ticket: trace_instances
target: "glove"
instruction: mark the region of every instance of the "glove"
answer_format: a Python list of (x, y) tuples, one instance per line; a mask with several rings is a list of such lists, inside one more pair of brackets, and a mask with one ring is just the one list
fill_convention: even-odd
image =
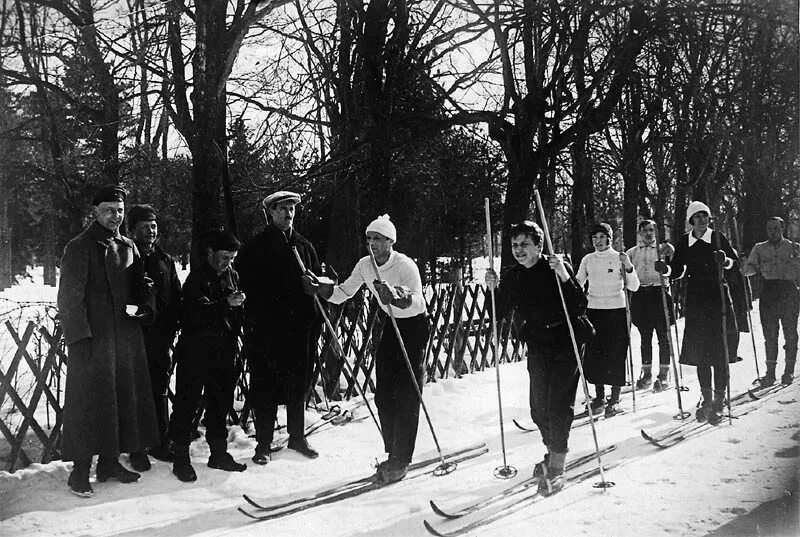
[(654, 268), (659, 274), (663, 275), (667, 275), (670, 267), (663, 261), (661, 260), (657, 260), (656, 262), (655, 260)]
[(315, 296), (318, 292), (320, 286), (315, 276), (310, 273), (306, 273), (301, 276), (301, 281), (304, 293), (310, 296)]
[(726, 261), (727, 256), (723, 250), (716, 250), (713, 254), (715, 262), (720, 266), (724, 266)]
[(378, 280), (374, 280), (373, 284), (378, 295), (380, 302), (384, 305), (390, 305), (395, 297), (393, 292), (391, 288), (384, 282)]

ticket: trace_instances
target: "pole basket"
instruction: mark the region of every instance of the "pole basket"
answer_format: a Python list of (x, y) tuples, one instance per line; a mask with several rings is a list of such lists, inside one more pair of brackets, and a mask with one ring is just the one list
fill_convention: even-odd
[(516, 468), (512, 466), (504, 465), (506, 466), (500, 466), (494, 469), (493, 474), (495, 478), (500, 479), (510, 479), (516, 476), (518, 472)]
[(691, 412), (683, 411), (673, 416), (674, 421), (675, 420), (683, 420), (688, 418), (691, 416)]
[(683, 392), (687, 392), (691, 390), (690, 389), (688, 386), (682, 385), (681, 385), (679, 389)]
[(615, 482), (606, 480), (602, 480), (604, 481), (597, 482), (593, 484), (593, 488), (602, 489), (604, 490), (615, 486)]
[(438, 477), (446, 475), (452, 473), (457, 468), (457, 464), (454, 462), (444, 462), (435, 468), (433, 474)]

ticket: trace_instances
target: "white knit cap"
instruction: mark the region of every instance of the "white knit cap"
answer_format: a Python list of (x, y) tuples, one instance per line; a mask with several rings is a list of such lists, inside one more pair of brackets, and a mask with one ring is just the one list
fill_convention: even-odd
[(394, 242), (396, 242), (396, 229), (393, 223), (392, 223), (388, 214), (385, 214), (378, 217), (368, 225), (365, 232), (376, 232), (390, 239)]
[(692, 201), (689, 205), (686, 214), (686, 223), (691, 225), (691, 219), (696, 213), (704, 211), (711, 217), (711, 212), (708, 206), (704, 203), (700, 201)]

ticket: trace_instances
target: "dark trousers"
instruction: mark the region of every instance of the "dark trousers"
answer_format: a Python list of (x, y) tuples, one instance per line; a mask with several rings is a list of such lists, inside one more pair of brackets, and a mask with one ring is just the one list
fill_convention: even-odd
[(258, 333), (251, 332), (248, 337), (249, 389), (247, 399), (254, 412), (257, 442), (262, 445), (268, 445), (272, 442), (278, 407), (281, 403), (286, 405), (287, 421), (287, 433), (293, 437), (303, 437), (305, 428), (305, 404), (310, 388), (311, 375), (313, 368), (310, 344), (310, 326), (294, 326), (279, 331), (274, 330)]
[(797, 328), (800, 311), (800, 292), (794, 282), (786, 280), (765, 280), (760, 299), (759, 309), (765, 341), (767, 368), (774, 373), (777, 361), (779, 347), (778, 343), (779, 325), (782, 327), (785, 341), (785, 357), (787, 365), (787, 372), (792, 373), (797, 354), (798, 344), (798, 333)]
[(423, 359), (428, 336), (427, 318), (422, 314), (408, 319), (396, 319), (414, 374), (412, 378), (390, 319), (386, 320), (376, 357), (376, 389), (375, 402), (380, 420), (385, 451), (394, 458), (407, 463), (411, 461), (415, 447), (420, 411), (420, 402), (414, 382), (422, 392), (424, 376)]
[[(652, 340), (654, 330), (657, 336), (659, 353), (659, 364), (663, 366), (670, 366), (669, 328), (665, 317), (660, 287), (655, 286), (641, 288), (631, 296), (631, 307), (632, 321), (639, 331), (641, 338), (641, 359), (643, 368), (652, 366), (653, 354), (653, 347)], [(671, 301), (668, 296), (667, 308), (671, 308)]]
[(187, 334), (181, 336), (178, 346), (178, 357), (176, 369), (176, 391), (173, 409), (169, 424), (169, 436), (176, 444), (186, 445), (190, 444), (194, 420), (201, 403), (205, 401), (206, 405), (205, 414), (206, 438), (210, 445), (215, 443), (225, 442), (227, 438), (227, 417), (232, 408), (235, 379), (234, 357), (235, 341), (232, 336), (207, 336)]
[(568, 439), (574, 415), (574, 404), (579, 378), (578, 370), (572, 346), (559, 346), (539, 345), (528, 341), (528, 369), (530, 380), (529, 398), (531, 417), (541, 433), (543, 442), (550, 452), (564, 453), (568, 451)]
[(145, 332), (145, 342), (149, 372), (159, 434), (160, 445), (165, 445), (168, 439), (167, 434), (169, 417), (168, 412), (168, 390), (171, 372), (170, 342), (166, 342), (160, 334)]
[(713, 388), (714, 392), (721, 396), (727, 390), (728, 376), (728, 372), (725, 364), (716, 366), (697, 366), (697, 374), (701, 392), (712, 390), (712, 369), (713, 371)]

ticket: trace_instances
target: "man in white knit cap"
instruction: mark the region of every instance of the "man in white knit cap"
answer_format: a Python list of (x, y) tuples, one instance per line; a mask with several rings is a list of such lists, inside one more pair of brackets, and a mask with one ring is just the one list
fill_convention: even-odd
[(378, 300), (382, 309), (388, 313), (390, 308), (397, 322), (415, 377), (411, 378), (397, 336), (388, 324), (384, 328), (376, 356), (377, 381), (375, 401), (379, 415), (387, 460), (379, 464), (376, 479), (385, 482), (397, 481), (405, 477), (414, 450), (419, 418), (420, 402), (413, 382), (422, 390), (424, 351), (428, 336), (428, 323), (419, 269), (411, 258), (393, 249), (398, 234), (388, 215), (381, 215), (366, 227), (367, 246), (372, 252), (378, 265), (381, 279), (377, 280), (369, 255), (360, 259), (347, 279), (339, 285), (320, 284), (312, 273), (306, 275), (306, 286), (314, 286), (320, 296), (331, 302), (339, 304), (350, 298), (365, 284)]

